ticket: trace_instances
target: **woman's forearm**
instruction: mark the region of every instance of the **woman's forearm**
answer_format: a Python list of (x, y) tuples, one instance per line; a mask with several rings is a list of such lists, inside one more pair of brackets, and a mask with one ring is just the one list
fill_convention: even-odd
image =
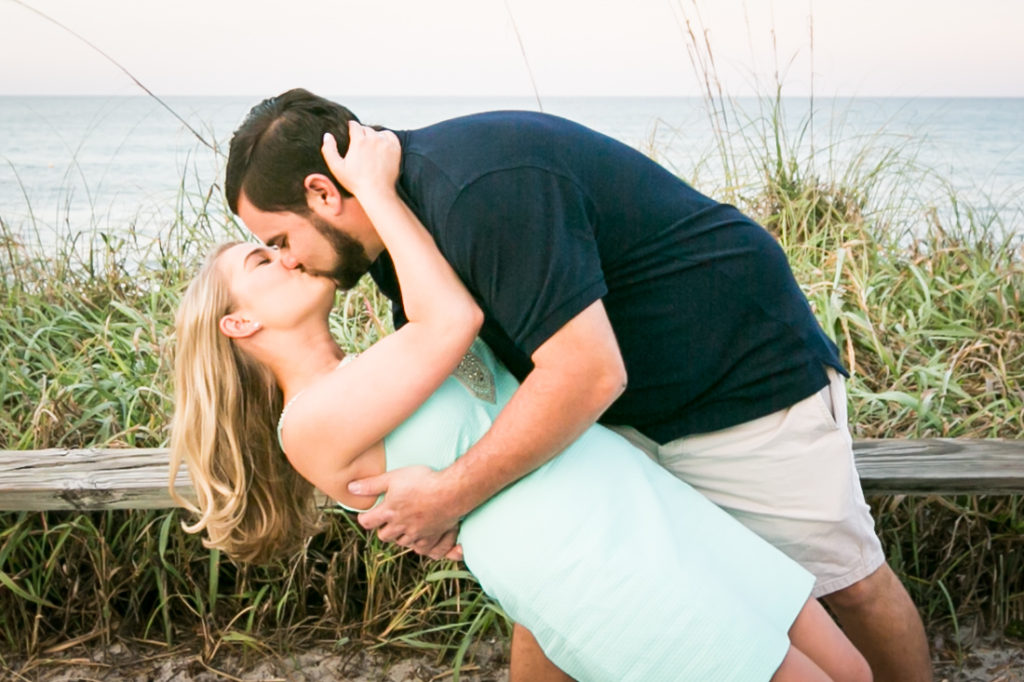
[(340, 156), (333, 135), (325, 135), (322, 151), (329, 168), (338, 180), (352, 192), (392, 259), (402, 292), (404, 310), (410, 323), (427, 327), (443, 339), (451, 332), (460, 333), (469, 328), (474, 337), (482, 322), (483, 316), (477, 304), (439, 251), (433, 239), (418, 218), (398, 195), (396, 188), (401, 152), (399, 140), (391, 131), (375, 131), (353, 122), (349, 126), (349, 145), (345, 157)]
[(401, 287), (403, 307), (409, 322), (429, 325), (442, 331), (454, 325), (474, 327), (474, 334), (482, 322), (482, 314), (475, 301), (438, 249), (433, 239), (413, 212), (400, 198), (394, 188), (378, 188), (358, 198), (390, 254)]

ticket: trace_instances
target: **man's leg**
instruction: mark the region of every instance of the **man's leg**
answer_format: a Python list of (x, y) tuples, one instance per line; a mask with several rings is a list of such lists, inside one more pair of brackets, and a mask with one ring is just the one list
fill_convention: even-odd
[(814, 574), (818, 578), (812, 595), (819, 598), (826, 596), (848, 636), (871, 664), (876, 680), (930, 680), (932, 676), (928, 646), (919, 617), (905, 590), (885, 563), (883, 551), (861, 489), (853, 459), (852, 442), (846, 422), (846, 396), (842, 378), (833, 372), (830, 386), (787, 409), (728, 429), (683, 438), (658, 447), (630, 428), (620, 432), (653, 456), (657, 461)]
[(932, 680), (932, 668), (927, 640), (920, 616), (903, 585), (886, 563), (868, 577), (823, 598), (835, 614), (846, 635), (869, 662), (876, 682), (897, 681), (915, 682)]
[(573, 679), (556, 666), (548, 659), (531, 633), (525, 627), (515, 624), (511, 646), (509, 682), (573, 682)]

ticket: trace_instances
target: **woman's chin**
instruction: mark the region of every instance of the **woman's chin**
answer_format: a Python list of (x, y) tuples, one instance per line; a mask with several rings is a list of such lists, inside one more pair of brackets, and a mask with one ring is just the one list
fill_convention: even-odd
[(322, 308), (329, 310), (333, 308), (338, 290), (333, 281), (327, 278), (317, 277), (317, 282), (319, 286), (317, 292), (317, 300)]

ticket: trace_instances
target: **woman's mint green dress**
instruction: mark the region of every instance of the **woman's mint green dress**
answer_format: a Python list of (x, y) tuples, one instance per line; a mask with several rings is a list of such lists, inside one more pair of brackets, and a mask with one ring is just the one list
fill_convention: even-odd
[[(655, 463), (615, 432), (596, 425), (559, 456), (491, 499), (463, 520), (459, 537), (467, 565), (487, 593), (498, 601), (510, 617), (532, 631), (549, 658), (577, 680), (591, 681), (768, 680), (781, 663), (789, 645), (787, 631), (810, 594), (814, 577)], [(424, 464), (436, 469), (447, 467), (486, 432), (518, 384), (482, 341), (477, 341), (456, 372), (409, 418), (385, 439), (388, 469)]]

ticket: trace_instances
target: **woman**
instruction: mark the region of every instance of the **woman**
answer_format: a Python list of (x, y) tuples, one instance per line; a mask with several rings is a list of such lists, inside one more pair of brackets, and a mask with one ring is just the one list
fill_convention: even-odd
[[(477, 336), (483, 314), (395, 190), (400, 152), (394, 135), (351, 124), (349, 150), (343, 160), (329, 134), (322, 149), (332, 173), (357, 198), (395, 262), (408, 323), (355, 359), (345, 356), (328, 332), (327, 317), (333, 302), (334, 282), (283, 267), (275, 250), (251, 244), (227, 245), (213, 255), (186, 293), (178, 313), (177, 400), (172, 445), (172, 474), (186, 460), (197, 491), (199, 520), (188, 529), (207, 532), (207, 543), (243, 560), (260, 560), (292, 549), (317, 528), (314, 486), (350, 509), (367, 509), (376, 500), (349, 494), (347, 482), (406, 466), (446, 467), (485, 432), (518, 385)], [(467, 566), (511, 617), (531, 630), (552, 662), (580, 680), (869, 680), (867, 665), (809, 593), (814, 578), (608, 430), (594, 426), (557, 457), (464, 518), (459, 535)]]

